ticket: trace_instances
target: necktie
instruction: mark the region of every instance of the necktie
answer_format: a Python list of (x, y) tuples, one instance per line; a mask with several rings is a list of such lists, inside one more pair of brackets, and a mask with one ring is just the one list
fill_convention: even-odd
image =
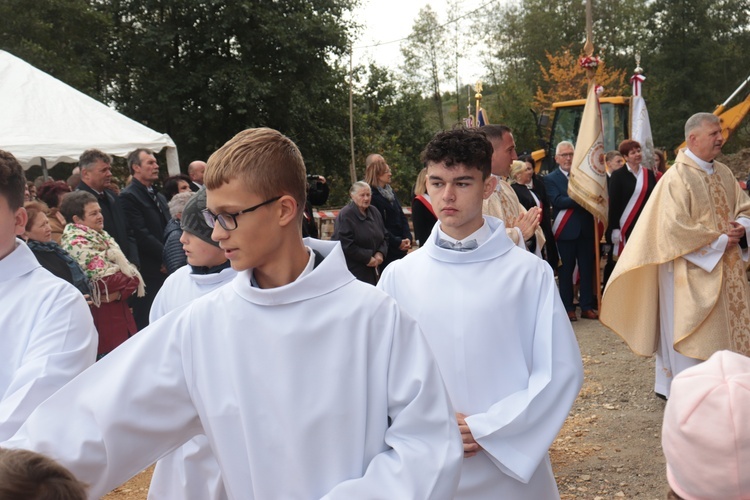
[(157, 195), (153, 188), (149, 187), (147, 191), (163, 218), (165, 215), (158, 201)]
[(464, 242), (459, 241), (455, 243), (438, 237), (437, 245), (438, 247), (461, 252), (471, 251), (477, 248), (478, 244), (476, 239), (472, 239)]

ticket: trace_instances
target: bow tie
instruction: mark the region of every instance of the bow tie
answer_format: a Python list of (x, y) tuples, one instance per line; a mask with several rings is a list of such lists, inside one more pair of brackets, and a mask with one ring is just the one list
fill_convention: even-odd
[(472, 239), (462, 243), (461, 241), (454, 243), (450, 241), (440, 238), (438, 238), (437, 245), (438, 247), (456, 251), (463, 252), (474, 250), (478, 247), (478, 243), (476, 239)]

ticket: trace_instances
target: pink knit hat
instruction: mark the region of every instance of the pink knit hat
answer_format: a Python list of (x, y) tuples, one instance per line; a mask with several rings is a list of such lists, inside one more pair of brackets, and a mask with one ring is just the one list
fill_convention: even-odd
[(671, 387), (671, 394), (665, 409), (662, 433), (662, 446), (667, 462), (667, 478), (672, 489), (685, 500), (704, 499), (750, 499), (750, 358), (728, 351), (719, 351), (712, 355), (707, 361), (684, 371), (674, 378)]

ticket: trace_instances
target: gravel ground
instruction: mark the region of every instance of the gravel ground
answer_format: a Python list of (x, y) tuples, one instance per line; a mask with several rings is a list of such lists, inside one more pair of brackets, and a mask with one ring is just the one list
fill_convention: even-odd
[[(551, 449), (552, 461), (562, 499), (609, 499), (613, 498), (664, 499), (668, 490), (665, 474), (665, 463), (660, 446), (660, 433), (664, 402), (653, 395), (654, 360), (636, 357), (617, 336), (596, 321), (578, 320), (574, 325), (584, 361), (585, 379), (583, 388), (560, 434)], [(149, 468), (104, 498), (112, 500), (146, 500), (151, 473)]]

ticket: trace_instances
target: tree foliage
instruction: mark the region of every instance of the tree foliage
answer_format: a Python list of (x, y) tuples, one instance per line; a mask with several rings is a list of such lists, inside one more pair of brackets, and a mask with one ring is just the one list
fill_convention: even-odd
[(445, 124), (442, 101), (441, 82), (445, 69), (441, 62), (445, 57), (445, 37), (436, 13), (428, 4), (427, 6), (421, 9), (418, 16), (413, 25), (412, 32), (406, 42), (402, 45), (401, 50), (404, 59), (401, 67), (406, 79), (412, 86), (409, 92), (417, 92), (421, 89), (428, 88), (434, 103), (440, 129), (445, 129)]
[[(575, 55), (570, 46), (554, 54), (547, 53), (546, 56), (549, 63), (549, 68), (540, 65), (540, 70), (542, 83), (537, 89), (534, 100), (537, 109), (548, 110), (552, 108), (552, 104), (556, 102), (580, 99), (585, 99), (588, 91), (588, 80), (586, 74), (586, 70), (579, 65), (578, 61), (582, 54)], [(626, 74), (624, 70), (611, 69), (607, 66), (606, 61), (602, 61), (597, 68), (595, 79), (596, 84), (604, 88), (604, 95), (617, 96), (627, 92)]]
[(330, 61), (347, 51), (349, 26), (340, 19), (353, 4), (348, 0), (288, 0), (284, 2), (168, 0), (112, 0), (100, 6), (111, 17), (114, 27), (114, 42), (110, 49), (113, 56), (110, 60), (111, 97), (122, 111), (156, 129), (168, 132), (179, 146), (184, 162), (205, 158), (235, 134), (245, 128), (265, 126), (277, 129), (297, 142), (310, 167), (321, 175), (347, 168), (346, 97), (345, 72)]
[(425, 111), (429, 104), (419, 94), (408, 91), (403, 83), (396, 80), (388, 70), (371, 64), (367, 71), (367, 80), (355, 99), (355, 144), (357, 172), (360, 179), (364, 178), (365, 157), (372, 153), (382, 154), (391, 167), (393, 173), (392, 184), (397, 191), (403, 203), (408, 203), (414, 178), (422, 166), (419, 160), (420, 153), (433, 134), (427, 125)]
[(107, 46), (111, 24), (106, 16), (92, 9), (88, 0), (4, 0), (0, 4), (0, 48), (9, 52), (94, 98), (102, 98), (106, 84), (104, 69), (108, 55), (102, 48)]
[(644, 95), (648, 103), (655, 143), (670, 148), (682, 142), (684, 135), (682, 131), (685, 122), (692, 114), (702, 111), (711, 112), (728, 97), (741, 82), (750, 75), (750, 5), (746, 0), (655, 0), (650, 8), (649, 30), (652, 34), (649, 43), (649, 57), (644, 58), (642, 64), (648, 77), (644, 89)]

